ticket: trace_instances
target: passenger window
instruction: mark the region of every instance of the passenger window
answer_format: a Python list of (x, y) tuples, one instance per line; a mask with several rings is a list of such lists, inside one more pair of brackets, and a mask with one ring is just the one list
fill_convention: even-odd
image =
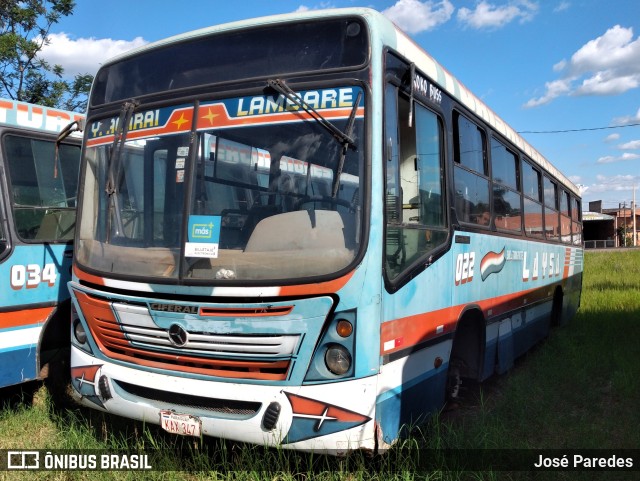
[(541, 183), (540, 174), (533, 166), (526, 162), (523, 162), (523, 194), (531, 199), (539, 202), (542, 200), (541, 195), (540, 185)]
[(454, 175), (455, 187), (455, 204), (458, 221), (488, 227), (490, 222), (489, 180), (487, 176), (486, 155), (486, 141), (484, 132), (470, 121), (461, 115), (455, 113), (454, 132), (454, 151), (456, 167)]
[(550, 240), (559, 240), (560, 236), (560, 230), (559, 217), (557, 207), (558, 203), (557, 184), (545, 175), (544, 180), (544, 193), (545, 213), (544, 217), (545, 227), (545, 237)]
[(563, 190), (560, 190), (560, 229), (561, 241), (565, 243), (572, 243), (572, 230), (570, 213), (569, 209), (570, 203), (570, 198), (569, 193)]
[(491, 161), (493, 181), (493, 207), (494, 223), (497, 229), (509, 231), (521, 231), (522, 227), (522, 215), (519, 188), (519, 158), (504, 145), (496, 139), (492, 137), (491, 142)]
[(541, 193), (542, 193), (541, 184), (541, 173), (526, 161), (522, 163), (523, 179), (523, 192), (524, 196), (523, 200), (524, 218), (525, 233), (529, 236), (539, 238), (544, 238), (543, 207)]
[(2, 258), (9, 247), (8, 237), (7, 236), (4, 229), (4, 214), (3, 203), (4, 195), (1, 183), (0, 186), (0, 259)]
[(582, 226), (581, 219), (580, 204), (575, 197), (571, 197), (571, 208), (572, 230), (572, 240), (574, 245), (582, 245)]
[(454, 146), (455, 152), (456, 162), (469, 169), (483, 175), (487, 175), (486, 158), (486, 144), (484, 132), (475, 124), (463, 116), (458, 114), (455, 125), (456, 141)]

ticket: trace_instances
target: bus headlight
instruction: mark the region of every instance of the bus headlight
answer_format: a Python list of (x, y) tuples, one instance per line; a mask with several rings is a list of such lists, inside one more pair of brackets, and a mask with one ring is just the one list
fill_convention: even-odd
[(87, 336), (85, 330), (80, 321), (76, 319), (74, 323), (74, 329), (73, 327), (74, 336), (78, 343), (81, 344), (85, 344), (87, 340)]
[(325, 354), (325, 363), (327, 367), (333, 374), (342, 375), (348, 372), (351, 368), (352, 358), (350, 353), (343, 345), (336, 344), (329, 345)]

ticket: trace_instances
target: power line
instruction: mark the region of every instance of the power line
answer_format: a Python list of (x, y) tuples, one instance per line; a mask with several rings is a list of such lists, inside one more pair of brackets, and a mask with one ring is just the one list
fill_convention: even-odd
[(593, 131), (610, 129), (614, 129), (626, 127), (639, 126), (640, 122), (638, 123), (634, 123), (616, 126), (598, 127), (592, 128), (570, 129), (561, 130), (539, 131), (518, 131), (519, 134), (546, 134), (567, 133), (572, 132)]

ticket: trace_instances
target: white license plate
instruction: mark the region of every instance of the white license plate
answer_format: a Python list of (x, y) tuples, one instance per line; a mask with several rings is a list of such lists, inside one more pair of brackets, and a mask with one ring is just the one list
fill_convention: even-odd
[(162, 428), (166, 431), (174, 434), (199, 437), (201, 436), (201, 421), (198, 417), (187, 414), (182, 414), (171, 411), (160, 411), (160, 423)]

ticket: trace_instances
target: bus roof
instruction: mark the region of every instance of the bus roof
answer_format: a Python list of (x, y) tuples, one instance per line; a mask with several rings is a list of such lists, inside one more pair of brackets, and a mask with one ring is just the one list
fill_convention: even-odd
[(77, 113), (54, 108), (41, 106), (19, 101), (0, 98), (0, 125), (5, 125), (22, 128), (37, 130), (45, 132), (58, 133), (72, 121), (83, 119), (84, 115)]
[(540, 166), (561, 182), (576, 196), (580, 197), (579, 189), (564, 175), (512, 128), (443, 67), (391, 21), (378, 11), (368, 8), (342, 8), (340, 9), (318, 10), (261, 17), (222, 24), (191, 31), (151, 43), (128, 52), (105, 62), (105, 66), (146, 51), (178, 42), (218, 33), (292, 21), (326, 18), (333, 16), (356, 16), (365, 19), (372, 31), (378, 35), (383, 43), (415, 63), (417, 68), (426, 74), (449, 94), (525, 153), (527, 157)]

